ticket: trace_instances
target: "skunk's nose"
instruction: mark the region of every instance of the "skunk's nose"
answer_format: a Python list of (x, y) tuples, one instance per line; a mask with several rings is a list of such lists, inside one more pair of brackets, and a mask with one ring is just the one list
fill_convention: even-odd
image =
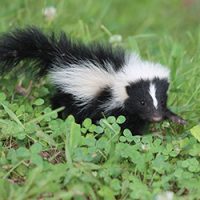
[(158, 113), (154, 113), (152, 117), (152, 121), (154, 122), (158, 122), (162, 120), (162, 116)]
[(162, 117), (160, 116), (158, 117), (154, 117), (151, 119), (155, 122), (158, 122), (162, 120)]

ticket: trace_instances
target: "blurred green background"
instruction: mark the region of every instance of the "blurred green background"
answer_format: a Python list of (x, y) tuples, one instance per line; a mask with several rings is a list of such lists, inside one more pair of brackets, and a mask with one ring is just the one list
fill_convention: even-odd
[[(50, 84), (45, 78), (38, 82), (34, 81), (31, 93), (33, 99), (17, 94), (15, 86), (21, 81), (22, 85), (26, 88), (30, 82), (30, 78), (23, 76), (17, 77), (14, 73), (0, 80), (0, 199), (19, 199), (73, 199), (77, 200), (100, 199), (154, 199), (158, 200), (173, 199), (163, 197), (163, 191), (172, 191), (165, 194), (174, 195), (177, 200), (190, 200), (199, 199), (200, 193), (199, 182), (200, 162), (199, 158), (200, 146), (199, 139), (200, 125), (200, 72), (200, 0), (194, 0), (46, 0), (16, 0), (12, 1), (0, 0), (0, 34), (14, 29), (33, 25), (39, 27), (47, 33), (53, 31), (57, 33), (64, 31), (75, 39), (82, 40), (87, 43), (95, 41), (108, 43), (112, 40), (112, 46), (121, 46), (130, 51), (138, 52), (143, 58), (162, 63), (171, 69), (171, 84), (169, 94), (169, 107), (188, 121), (187, 126), (182, 127), (166, 122), (155, 125), (155, 132), (141, 137), (121, 133), (113, 136), (106, 130), (99, 140), (94, 136), (94, 130), (86, 130), (83, 125), (81, 130), (84, 134), (77, 140), (77, 130), (71, 130), (71, 135), (66, 133), (66, 125), (71, 126), (67, 122), (57, 118), (56, 112), (51, 110), (48, 100), (52, 92)], [(71, 141), (71, 150), (67, 145)], [(48, 13), (50, 7), (53, 14)], [(195, 131), (191, 134), (193, 125)], [(158, 197), (161, 192), (162, 198)]]
[[(17, 27), (32, 24), (47, 28), (50, 26), (57, 30), (64, 30), (77, 36), (82, 37), (84, 36), (80, 34), (88, 34), (92, 36), (92, 38), (96, 38), (100, 39), (103, 35), (100, 26), (103, 25), (112, 33), (119, 33), (124, 36), (131, 35), (136, 35), (144, 33), (147, 34), (155, 33), (159, 34), (168, 33), (176, 37), (180, 36), (180, 32), (193, 31), (199, 27), (200, 10), (200, 2), (196, 0), (148, 0), (103, 0), (99, 1), (85, 0), (84, 2), (80, 0), (62, 0), (46, 1), (42, 0), (38, 1), (30, 0), (18, 0), (12, 1), (0, 0), (1, 5), (0, 10), (1, 20), (0, 24), (1, 30), (5, 31), (9, 28)], [(46, 23), (41, 10), (49, 6), (54, 6), (57, 11), (57, 16), (50, 24)]]

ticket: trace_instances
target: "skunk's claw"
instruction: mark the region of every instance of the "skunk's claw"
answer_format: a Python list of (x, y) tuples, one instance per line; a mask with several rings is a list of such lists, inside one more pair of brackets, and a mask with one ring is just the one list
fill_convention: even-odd
[(174, 115), (175, 116), (171, 116), (169, 119), (173, 122), (177, 124), (184, 125), (188, 124), (187, 123), (187, 121), (178, 116)]
[(184, 125), (188, 124), (187, 123), (187, 121), (183, 119), (168, 109), (166, 113), (165, 114), (166, 118), (177, 124)]

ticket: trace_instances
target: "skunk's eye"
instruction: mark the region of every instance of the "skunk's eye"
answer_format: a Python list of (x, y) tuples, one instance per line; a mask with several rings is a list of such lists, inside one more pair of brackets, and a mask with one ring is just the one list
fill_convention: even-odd
[(161, 105), (164, 106), (165, 105), (165, 101), (163, 100), (161, 100)]
[(141, 100), (140, 103), (143, 107), (145, 105), (145, 101), (143, 100)]

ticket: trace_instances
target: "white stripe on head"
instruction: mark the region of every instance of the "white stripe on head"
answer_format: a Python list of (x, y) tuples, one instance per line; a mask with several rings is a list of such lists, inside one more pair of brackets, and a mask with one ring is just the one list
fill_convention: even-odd
[(153, 100), (153, 104), (156, 109), (157, 109), (158, 103), (156, 96), (156, 91), (155, 84), (151, 83), (150, 84), (149, 89), (149, 93)]

